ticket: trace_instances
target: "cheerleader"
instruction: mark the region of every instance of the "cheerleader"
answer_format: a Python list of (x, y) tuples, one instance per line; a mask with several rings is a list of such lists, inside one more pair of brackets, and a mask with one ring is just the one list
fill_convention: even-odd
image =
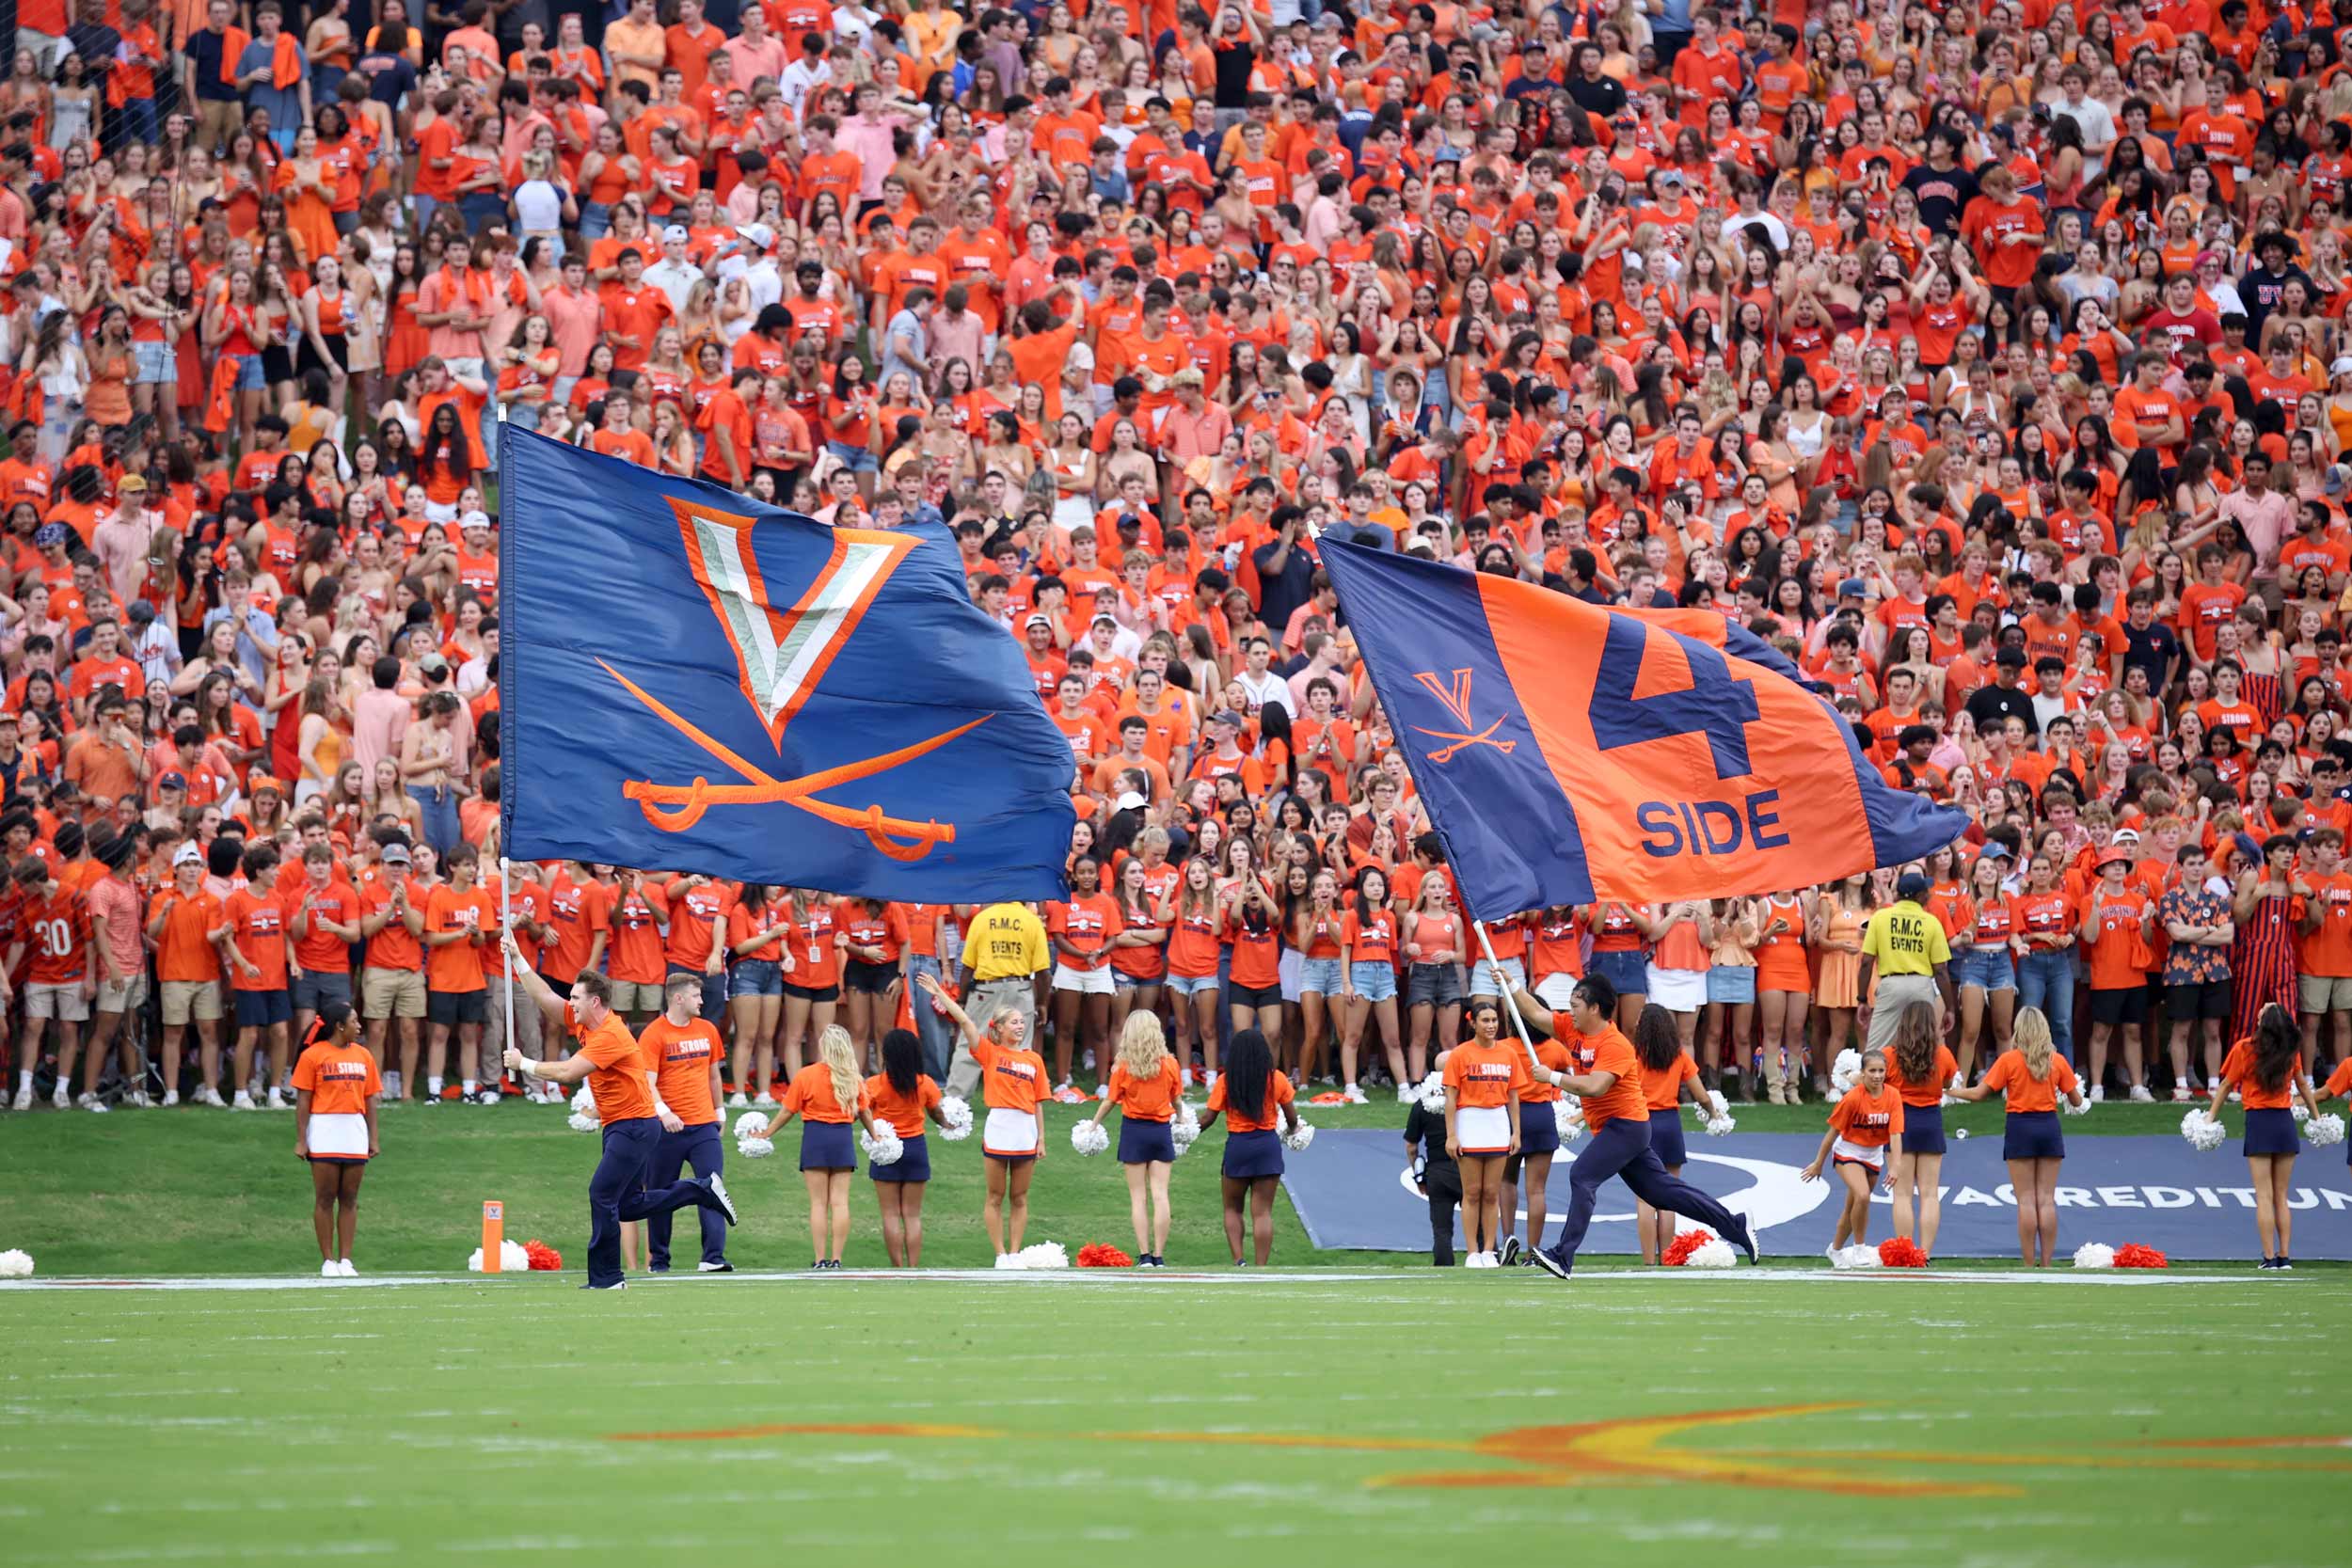
[(1273, 1237), (1273, 1198), (1284, 1166), (1276, 1127), (1293, 1133), (1299, 1122), (1294, 1106), (1295, 1089), (1289, 1079), (1273, 1066), (1271, 1048), (1262, 1031), (1247, 1027), (1235, 1033), (1227, 1049), (1225, 1069), (1211, 1089), (1200, 1125), (1203, 1134), (1221, 1113), (1228, 1117), (1229, 1130), (1221, 1164), (1223, 1223), (1234, 1267), (1248, 1266), (1244, 1255), (1244, 1208), (1247, 1203), (1256, 1265), (1263, 1267), (1269, 1262)]
[[(1447, 1149), (1443, 1109), (1432, 1109), (1418, 1093), (1412, 1099), (1404, 1133), (1407, 1162), (1406, 1174), (1413, 1186), (1428, 1201), (1434, 1267), (1454, 1267), (1455, 1214), (1463, 1196), (1458, 1164)], [(1440, 1053), (1433, 1066), (1441, 1075), (1452, 1053)], [(1531, 1228), (1530, 1235), (1540, 1237), (1540, 1228)]]
[(945, 1124), (939, 1111), (943, 1094), (936, 1081), (921, 1070), (921, 1045), (916, 1036), (906, 1028), (886, 1030), (880, 1046), (883, 1071), (865, 1081), (867, 1102), (874, 1116), (887, 1122), (902, 1142), (900, 1160), (887, 1165), (869, 1163), (869, 1172), (880, 1208), (886, 1250), (892, 1267), (919, 1267), (922, 1243), (922, 1211), (930, 1175), (925, 1119)]
[[(1647, 1111), (1650, 1147), (1668, 1175), (1678, 1178), (1688, 1159), (1679, 1108), (1684, 1100), (1697, 1101), (1707, 1110), (1695, 1059), (1681, 1039), (1682, 1020), (1675, 1010), (1660, 1003), (1645, 1003), (1636, 1021), (1632, 1037), (1640, 1083)], [(1658, 1265), (1677, 1228), (1674, 1215), (1637, 1199), (1637, 1222), (1644, 1262)]]
[(1045, 1157), (1043, 1101), (1049, 1092), (1044, 1058), (1025, 1047), (1028, 1021), (1016, 1009), (1000, 1009), (982, 1030), (931, 975), (924, 974), (917, 980), (943, 1012), (961, 1031), (967, 1048), (981, 1071), (986, 1117), (982, 1127), (985, 1181), (983, 1223), (995, 1257), (1000, 1261), (1022, 1247), (1028, 1210), (1028, 1196), (1037, 1162)]
[(1175, 1153), (1169, 1121), (1182, 1086), (1180, 1067), (1167, 1048), (1161, 1023), (1153, 1013), (1132, 1012), (1123, 1024), (1106, 1091), (1092, 1118), (1098, 1126), (1115, 1105), (1122, 1117), (1118, 1154), (1127, 1183), (1139, 1267), (1165, 1267), (1164, 1251), (1169, 1229), (1168, 1187)]
[[(1498, 1206), (1502, 1234), (1501, 1263), (1506, 1267), (1518, 1263), (1524, 1255), (1517, 1226), (1523, 1194), (1529, 1245), (1538, 1244), (1549, 1219), (1547, 1195), (1549, 1175), (1561, 1144), (1557, 1108), (1564, 1093), (1530, 1070), (1526, 1085), (1518, 1091), (1520, 1148), (1504, 1162)], [(1533, 1047), (1536, 1061), (1550, 1071), (1565, 1073), (1574, 1064), (1565, 1047), (1549, 1037)]]
[(1905, 1120), (1903, 1101), (1889, 1085), (1885, 1053), (1872, 1049), (1863, 1052), (1861, 1081), (1844, 1094), (1833, 1110), (1817, 1157), (1799, 1173), (1807, 1183), (1820, 1179), (1825, 1162), (1833, 1161), (1848, 1193), (1828, 1252), (1833, 1257), (1850, 1243), (1866, 1243), (1871, 1189), (1885, 1175), (1888, 1154), (1900, 1159)]
[(1516, 1042), (1501, 1039), (1502, 1007), (1495, 996), (1473, 997), (1468, 1008), (1473, 1037), (1451, 1051), (1444, 1073), (1448, 1149), (1460, 1166), (1468, 1268), (1499, 1268), (1499, 1200), (1504, 1164), (1521, 1147), (1520, 1090), (1530, 1083), (1525, 1055)]
[(1947, 1147), (1942, 1110), (1943, 1093), (1960, 1075), (1955, 1054), (1941, 1042), (1934, 1005), (1915, 1000), (1900, 1014), (1887, 1061), (1887, 1079), (1903, 1104), (1903, 1125), (1893, 1161), (1894, 1232), (1898, 1238), (1915, 1238), (1921, 1252), (1931, 1260), (1940, 1223), (1940, 1172)]
[(1975, 1087), (1953, 1085), (1948, 1089), (1955, 1099), (1975, 1103), (2001, 1092), (2007, 1112), (2003, 1152), (2016, 1203), (2021, 1259), (2030, 1266), (2045, 1267), (2057, 1246), (2058, 1217), (2055, 1190), (2065, 1149), (2056, 1104), (2060, 1094), (2078, 1109), (2088, 1104), (2071, 1064), (2056, 1053), (2048, 1022), (2039, 1007), (2020, 1009), (2013, 1023), (2014, 1047), (2003, 1053)]
[(359, 1023), (348, 1003), (324, 1001), (303, 1039), (292, 1079), (296, 1092), (296, 1157), (310, 1164), (313, 1191), (313, 1221), (323, 1277), (355, 1277), (351, 1255), (357, 1222), (357, 1199), (367, 1162), (378, 1155), (377, 1100), (382, 1087), (376, 1061), (357, 1043)]
[(809, 1200), (809, 1223), (815, 1271), (838, 1270), (850, 1229), (849, 1194), (855, 1168), (855, 1148), (850, 1129), (853, 1121), (871, 1134), (875, 1125), (849, 1031), (838, 1024), (827, 1024), (818, 1036), (818, 1060), (795, 1072), (780, 1105), (761, 1135), (770, 1138), (797, 1116), (804, 1119), (799, 1164)]
[(2317, 1115), (2317, 1101), (2300, 1064), (2300, 1034), (2295, 1020), (2277, 1003), (2262, 1007), (2253, 1035), (2233, 1043), (2212, 1087), (2208, 1116), (2217, 1118), (2231, 1090), (2240, 1092), (2246, 1119), (2243, 1147), (2255, 1194), (2255, 1213), (2264, 1270), (2291, 1270), (2289, 1182), (2301, 1140), (2291, 1109), (2298, 1096), (2311, 1115)]

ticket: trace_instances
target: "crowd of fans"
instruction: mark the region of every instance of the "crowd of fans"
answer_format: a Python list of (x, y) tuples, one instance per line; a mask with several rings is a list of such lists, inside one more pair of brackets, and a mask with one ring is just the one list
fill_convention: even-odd
[[(2191, 1095), (2265, 1000), (2295, 1007), (2323, 1068), (2352, 1008), (2351, 752), (2344, 650), (2352, 357), (2344, 338), (2352, 77), (2327, 9), (2260, 0), (1588, 6), (895, 0), (635, 0), (608, 15), (543, 1), (24, 0), (0, 100), (0, 403), (8, 413), (1, 923), (14, 1103), (280, 1103), (292, 1038), (326, 1001), (354, 1002), (394, 1099), (497, 1094), (497, 491), (500, 420), (859, 527), (949, 527), (980, 606), (1019, 641), (1073, 754), (1073, 899), (1046, 910), (1056, 1085), (1076, 1099), (1133, 1008), (1165, 1011), (1188, 1070), (1211, 1074), (1229, 1031), (1258, 1027), (1306, 1082), (1416, 1084), (1486, 974), (1315, 552), (1341, 535), (1609, 602), (1713, 608), (1771, 636), (1828, 688), (1894, 783), (1967, 808), (1969, 833), (1921, 867), (1954, 951), (1943, 1007), (1965, 1076), (2005, 1042), (2015, 1004), (2040, 1006), (2100, 1093)], [(945, 1036), (906, 978), (955, 970), (966, 911), (571, 864), (517, 871), (526, 947), (553, 983), (600, 966), (641, 1023), (673, 967), (707, 974), (737, 1093), (761, 1100), (836, 1014), (866, 1047), (910, 1009), (944, 1069)], [(1591, 968), (1677, 1012), (1711, 1084), (1776, 1100), (1811, 1093), (1869, 1008), (1857, 936), (1895, 873), (1761, 899), (1540, 911), (1493, 928), (1499, 957), (1539, 990)]]

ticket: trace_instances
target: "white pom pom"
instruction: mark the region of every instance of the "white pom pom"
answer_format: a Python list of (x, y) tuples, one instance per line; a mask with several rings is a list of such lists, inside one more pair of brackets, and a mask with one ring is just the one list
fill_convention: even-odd
[(1708, 1090), (1708, 1104), (1711, 1114), (1709, 1121), (1729, 1117), (1728, 1101), (1720, 1090)]
[(1282, 1141), (1286, 1148), (1295, 1152), (1303, 1152), (1311, 1147), (1315, 1134), (1315, 1128), (1302, 1119), (1297, 1122), (1294, 1131), (1284, 1135)]
[(1834, 1062), (1831, 1079), (1832, 1088), (1841, 1096), (1858, 1084), (1861, 1076), (1861, 1053), (1854, 1049), (1849, 1048), (1839, 1052)]
[(2078, 1269), (2095, 1270), (2111, 1269), (2114, 1265), (2115, 1249), (2110, 1245), (2095, 1243), (2087, 1243), (2077, 1248), (2074, 1256), (2074, 1266)]
[(0, 1250), (0, 1278), (23, 1278), (31, 1277), (35, 1271), (34, 1261), (30, 1255), (20, 1249)]
[(2346, 1124), (2344, 1117), (2332, 1113), (2312, 1117), (2306, 1125), (2306, 1141), (2314, 1146), (2328, 1146), (2344, 1143), (2346, 1136)]
[(764, 1137), (771, 1117), (770, 1113), (759, 1111), (748, 1111), (735, 1123), (734, 1133), (739, 1142), (748, 1139)]
[(1736, 1120), (1727, 1114), (1711, 1117), (1706, 1121), (1705, 1130), (1708, 1134), (1713, 1136), (1723, 1136), (1736, 1130)]
[[(511, 1273), (529, 1272), (529, 1256), (521, 1244), (509, 1241), (501, 1242), (500, 1257), (502, 1271)], [(478, 1247), (469, 1255), (468, 1265), (469, 1272), (484, 1272), (484, 1252)]]
[(1415, 1096), (1425, 1112), (1434, 1115), (1442, 1115), (1445, 1107), (1445, 1092), (1442, 1073), (1431, 1071), (1415, 1089)]
[(2192, 1148), (2200, 1152), (2209, 1152), (2219, 1148), (2227, 1138), (2226, 1128), (2201, 1106), (2185, 1114), (2181, 1124), (2181, 1134)]
[(767, 1158), (772, 1156), (775, 1150), (774, 1143), (770, 1139), (754, 1136), (738, 1139), (738, 1154), (747, 1160)]
[(1175, 1106), (1170, 1124), (1171, 1138), (1175, 1150), (1181, 1157), (1200, 1135), (1200, 1127), (1197, 1112), (1189, 1103), (1179, 1101)]
[(582, 1113), (576, 1111), (568, 1117), (568, 1124), (573, 1131), (582, 1132), (598, 1132), (601, 1127), (601, 1121), (592, 1113)]
[(596, 1101), (592, 1090), (584, 1081), (571, 1101), (571, 1108), (574, 1113), (595, 1117), (598, 1115)]
[(945, 1096), (938, 1106), (942, 1123), (941, 1138), (946, 1141), (960, 1141), (969, 1136), (973, 1128), (973, 1115), (968, 1101), (958, 1096)]
[(1109, 1138), (1106, 1129), (1089, 1117), (1075, 1122), (1071, 1131), (1071, 1142), (1073, 1149), (1079, 1156), (1093, 1156), (1105, 1152), (1109, 1147)]
[(904, 1144), (889, 1122), (877, 1120), (872, 1134), (860, 1131), (859, 1142), (871, 1165), (888, 1166), (897, 1164), (904, 1155)]
[(2094, 1103), (2086, 1093), (2081, 1099), (2079, 1103), (2072, 1100), (2061, 1098), (2059, 1101), (2059, 1108), (2063, 1114), (2071, 1116), (2086, 1116), (2090, 1114)]
[(2309, 1109), (2299, 1099), (2291, 1102), (2290, 1109), (2293, 1119), (2298, 1123), (2306, 1122), (2310, 1115)]
[(1727, 1269), (1735, 1265), (1739, 1254), (1732, 1245), (1719, 1238), (1714, 1238), (1701, 1244), (1689, 1255), (1683, 1266), (1694, 1268)]
[(1843, 1271), (1873, 1270), (1881, 1267), (1881, 1259), (1876, 1248), (1866, 1243), (1856, 1243), (1837, 1251), (1832, 1259), (1834, 1268)]
[(1557, 1132), (1564, 1144), (1583, 1136), (1589, 1129), (1583, 1117), (1581, 1100), (1571, 1098), (1557, 1102), (1555, 1117)]
[(1062, 1243), (1052, 1242), (1041, 1242), (1022, 1248), (1015, 1256), (1020, 1261), (1017, 1266), (1028, 1270), (1049, 1270), (1067, 1269), (1070, 1265), (1069, 1256)]

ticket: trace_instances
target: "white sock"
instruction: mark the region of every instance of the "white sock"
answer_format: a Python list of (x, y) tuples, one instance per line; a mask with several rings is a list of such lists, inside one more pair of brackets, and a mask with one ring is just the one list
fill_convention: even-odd
[(477, 1082), (473, 1080), (465, 1080), (462, 1085), (462, 1092), (468, 1096), (472, 1096), (477, 1093)]
[(30, 1093), (34, 1075), (32, 1069), (21, 1069), (19, 1075), (19, 1086), (20, 1092)]
[(438, 1098), (444, 1086), (442, 1078), (429, 1076), (427, 1082), (428, 1093), (435, 1098)]

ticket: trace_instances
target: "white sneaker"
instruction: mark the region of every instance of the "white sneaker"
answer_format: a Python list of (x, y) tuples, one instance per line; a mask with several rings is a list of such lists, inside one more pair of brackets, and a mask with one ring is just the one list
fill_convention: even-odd
[(2129, 1099), (2135, 1102), (2153, 1102), (2154, 1098), (2151, 1091), (2143, 1085), (2134, 1085), (2129, 1092)]
[(348, 1259), (343, 1259), (339, 1260), (337, 1268), (340, 1277), (351, 1278), (358, 1276), (358, 1272), (352, 1261)]
[(234, 1097), (231, 1108), (238, 1111), (251, 1112), (258, 1109), (249, 1092), (241, 1089)]
[(405, 1090), (401, 1072), (397, 1069), (382, 1072), (383, 1093), (386, 1099), (399, 1100), (403, 1097)]
[(320, 1272), (321, 1277), (331, 1278), (341, 1277), (341, 1270), (336, 1260), (328, 1259), (322, 1262)]
[(1823, 1256), (1835, 1265), (1838, 1259), (1840, 1249), (1833, 1245), (1825, 1247)]
[(1358, 1085), (1351, 1083), (1345, 1085), (1343, 1092), (1347, 1102), (1351, 1104), (1368, 1104), (1368, 1099)]
[(1477, 1269), (1495, 1269), (1500, 1267), (1499, 1259), (1494, 1252), (1481, 1252), (1472, 1254), (1468, 1259), (1466, 1267)]
[(727, 1101), (728, 1109), (742, 1109), (749, 1108), (750, 1101), (744, 1094), (739, 1090), (730, 1096)]
[(2090, 1089), (2088, 1097), (2090, 1102), (2097, 1103), (2104, 1102), (2106, 1096), (2104, 1085), (2095, 1085)]
[(131, 1107), (140, 1109), (151, 1108), (152, 1103), (149, 1095), (144, 1089), (134, 1089), (128, 1096), (126, 1101)]
[(1204, 1091), (1214, 1089), (1219, 1075), (1214, 1070), (1207, 1070), (1202, 1074), (1201, 1086)]
[(69, 1089), (61, 1083), (55, 1087), (51, 1100), (52, 1108), (62, 1110), (69, 1109), (72, 1101)]
[(161, 1101), (161, 1106), (165, 1108), (176, 1107), (180, 1102), (180, 1095), (176, 1089), (169, 1089), (165, 1092)]
[(283, 1111), (289, 1108), (289, 1104), (279, 1090), (273, 1087), (267, 1094), (266, 1109), (273, 1111)]
[(29, 1111), (33, 1106), (33, 1093), (28, 1085), (19, 1090), (12, 1101), (12, 1108), (17, 1111)]
[(198, 1090), (195, 1098), (197, 1103), (213, 1108), (228, 1108), (215, 1087), (208, 1085)]
[(773, 1110), (779, 1103), (770, 1091), (763, 1089), (761, 1093), (751, 1101), (751, 1108)]
[(107, 1113), (110, 1108), (93, 1093), (86, 1092), (77, 1098), (76, 1103), (81, 1109), (99, 1114)]
[(2178, 1104), (2190, 1102), (2193, 1098), (2192, 1092), (2185, 1084), (2176, 1083), (2171, 1093), (2172, 1102)]
[(1399, 1086), (1395, 1092), (1396, 1102), (1400, 1104), (1410, 1104), (1415, 1101), (1416, 1096), (1413, 1090), (1405, 1086)]

